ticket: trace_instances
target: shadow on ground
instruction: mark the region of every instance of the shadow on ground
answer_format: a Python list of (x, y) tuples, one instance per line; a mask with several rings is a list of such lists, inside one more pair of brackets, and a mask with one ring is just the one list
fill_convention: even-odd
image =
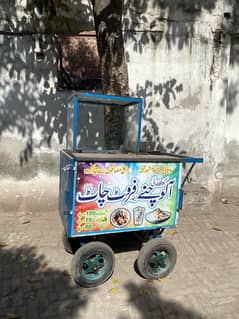
[[(141, 285), (138, 285), (132, 282), (125, 285), (126, 290), (128, 294), (128, 303), (134, 307), (136, 313), (138, 313), (137, 319), (177, 319), (200, 319), (203, 317), (201, 315), (193, 310), (187, 309), (182, 305), (178, 303), (171, 300), (166, 300), (161, 298), (157, 289), (152, 282), (149, 281)], [(119, 316), (118, 319), (128, 319), (124, 316)]]
[(9, 247), (0, 248), (0, 319), (5, 318), (43, 318), (41, 319), (54, 318), (62, 319), (69, 318), (73, 318), (76, 314), (81, 315), (83, 310), (87, 304), (87, 296), (91, 295), (91, 290), (87, 290), (74, 285), (70, 276), (66, 271), (62, 271), (48, 267), (43, 255), (38, 255), (35, 247), (21, 246), (23, 247), (7, 249)]

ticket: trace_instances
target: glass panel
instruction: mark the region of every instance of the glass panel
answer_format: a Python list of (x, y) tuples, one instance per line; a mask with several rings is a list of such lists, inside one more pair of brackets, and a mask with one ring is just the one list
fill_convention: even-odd
[(124, 122), (123, 120), (124, 125), (123, 134), (123, 149), (128, 152), (137, 152), (138, 135), (139, 125), (139, 104), (134, 104), (136, 105), (132, 105), (125, 107), (124, 118)]
[(67, 118), (67, 131), (66, 148), (69, 149), (73, 149), (73, 132), (74, 114), (74, 99), (73, 99), (68, 103)]
[[(75, 144), (78, 151), (91, 152), (119, 152), (117, 153), (136, 152), (139, 150), (139, 140), (138, 136), (139, 128), (140, 104), (136, 102), (134, 103), (128, 98), (126, 105), (124, 100), (121, 105), (117, 99), (117, 105), (114, 100), (111, 105), (108, 100), (104, 104), (102, 96), (98, 102), (97, 98), (87, 98), (87, 101), (80, 98), (79, 102), (76, 96), (77, 101), (77, 111), (74, 115), (74, 99), (72, 99), (68, 106), (67, 123), (67, 149), (73, 149), (74, 143), (73, 138), (75, 133)], [(74, 125), (77, 126), (77, 130), (74, 134), (73, 129)], [(112, 112), (109, 117), (107, 114), (108, 112)], [(79, 118), (74, 118), (75, 115)]]
[(77, 144), (77, 148), (86, 151), (101, 151), (105, 149), (104, 128), (104, 108), (96, 104), (79, 103), (78, 115), (78, 129)]

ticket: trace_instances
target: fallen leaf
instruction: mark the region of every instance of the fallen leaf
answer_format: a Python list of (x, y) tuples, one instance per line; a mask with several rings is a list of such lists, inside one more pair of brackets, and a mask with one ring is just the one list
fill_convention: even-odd
[(112, 295), (114, 295), (118, 292), (118, 288), (114, 287), (114, 288), (109, 289), (109, 293)]
[(8, 243), (3, 241), (0, 241), (0, 247), (3, 247), (8, 246)]
[(20, 317), (15, 313), (7, 313), (5, 317), (7, 318), (5, 319), (15, 319)]
[(22, 224), (27, 224), (31, 222), (30, 220), (25, 220), (27, 221), (22, 222)]
[(222, 229), (218, 227), (212, 227), (212, 230), (218, 231), (222, 231)]
[(176, 229), (170, 229), (167, 231), (167, 235), (172, 236), (176, 234), (177, 233)]
[(30, 283), (37, 283), (41, 281), (39, 278), (35, 277), (31, 277), (26, 280)]
[(27, 261), (27, 257), (24, 255), (20, 255), (20, 262), (22, 263), (26, 261)]
[(163, 282), (171, 279), (168, 277), (163, 277), (165, 278), (160, 278), (156, 279), (160, 282)]
[(138, 295), (141, 296), (143, 295), (144, 291), (144, 289), (142, 288), (138, 288)]
[(112, 279), (112, 283), (116, 285), (120, 284), (119, 283), (119, 280), (117, 279)]
[(41, 270), (44, 270), (48, 268), (48, 263), (44, 263), (41, 268), (43, 269)]
[(64, 276), (71, 276), (69, 272), (66, 270), (64, 270), (63, 273)]

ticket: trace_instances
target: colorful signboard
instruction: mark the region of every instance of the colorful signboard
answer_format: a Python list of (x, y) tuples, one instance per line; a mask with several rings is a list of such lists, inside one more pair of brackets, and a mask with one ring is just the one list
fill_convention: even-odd
[(86, 162), (78, 162), (77, 167), (74, 224), (74, 233), (85, 232), (93, 233), (110, 231), (125, 230), (132, 230), (162, 227), (169, 227), (175, 225), (176, 221), (177, 200), (180, 177), (180, 163), (147, 163), (125, 162), (121, 163), (97, 162), (92, 163)]

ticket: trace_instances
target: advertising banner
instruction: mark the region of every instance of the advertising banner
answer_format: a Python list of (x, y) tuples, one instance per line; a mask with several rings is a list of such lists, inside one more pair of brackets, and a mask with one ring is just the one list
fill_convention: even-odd
[(93, 233), (123, 230), (135, 230), (173, 226), (176, 222), (178, 191), (180, 180), (180, 163), (165, 163), (111, 162), (96, 162), (92, 163), (86, 162), (78, 162), (77, 167), (74, 224), (74, 233), (85, 232)]

